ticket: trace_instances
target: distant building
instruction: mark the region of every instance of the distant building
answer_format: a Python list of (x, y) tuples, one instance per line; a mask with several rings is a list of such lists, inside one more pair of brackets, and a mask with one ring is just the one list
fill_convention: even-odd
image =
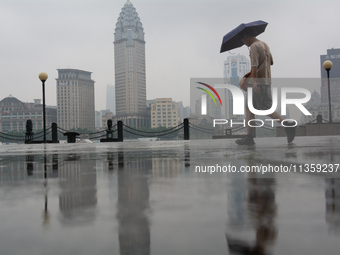
[[(108, 112), (104, 115), (102, 115), (101, 120), (101, 127), (106, 129), (108, 126), (107, 127), (107, 122), (110, 118), (112, 120), (114, 115), (113, 114), (112, 112)], [(115, 125), (118, 123), (113, 123), (113, 125)]]
[[(228, 83), (236, 86), (239, 87), (239, 82), (246, 73), (250, 71), (250, 62), (248, 58), (242, 55), (235, 55), (231, 56), (228, 56), (227, 60), (224, 63), (224, 78), (226, 82), (229, 81)], [(221, 96), (224, 97), (224, 102), (225, 102), (223, 111), (222, 111), (225, 118), (228, 119), (237, 117), (233, 115), (233, 97), (230, 91), (226, 89), (224, 89), (224, 93), (221, 93)], [(238, 116), (239, 118), (243, 118), (243, 116)]]
[(190, 106), (186, 106), (188, 107), (184, 107), (183, 112), (183, 118), (189, 118), (191, 114), (191, 110)]
[(320, 63), (321, 85), (320, 91), (321, 93), (321, 97), (315, 90), (311, 96), (311, 100), (307, 103), (305, 105), (306, 108), (312, 115), (302, 117), (301, 122), (307, 123), (315, 120), (318, 115), (321, 115), (324, 120), (329, 120), (329, 103), (328, 82), (327, 73), (323, 66), (324, 61), (328, 60), (332, 61), (333, 65), (332, 69), (330, 71), (330, 92), (332, 112), (332, 121), (340, 121), (340, 49), (327, 49), (327, 55), (320, 55)]
[[(26, 121), (31, 118), (33, 125), (33, 130), (43, 129), (43, 108), (41, 103), (40, 105), (41, 100), (34, 100), (39, 104), (31, 103), (25, 103), (10, 95), (0, 101), (0, 130), (5, 133), (11, 131), (15, 131), (20, 132), (26, 130)], [(46, 127), (51, 127), (52, 122), (57, 122), (57, 111), (56, 107), (46, 106)]]
[[(207, 112), (206, 112), (208, 116), (218, 119), (221, 119), (222, 117), (222, 108), (220, 104), (215, 104), (215, 103), (212, 98), (208, 96), (207, 99)], [(197, 99), (195, 103), (195, 108), (196, 116), (200, 116), (201, 114), (202, 100), (201, 99)]]
[(179, 102), (177, 102), (177, 107), (179, 122), (183, 122), (184, 116), (184, 109), (183, 102), (181, 101)]
[(161, 127), (173, 127), (178, 125), (178, 121), (177, 104), (176, 102), (173, 102), (171, 98), (158, 98), (155, 103), (151, 103), (151, 126), (152, 128)]
[(56, 79), (57, 95), (58, 124), (61, 128), (68, 130), (74, 128), (86, 128), (90, 130), (95, 130), (95, 110), (94, 87), (94, 82), (91, 78), (91, 72), (84, 71), (76, 69), (58, 69), (58, 78)]
[(190, 108), (189, 106), (185, 107), (184, 106), (182, 101), (179, 102), (177, 102), (178, 120), (179, 118), (178, 122), (179, 124), (184, 122), (183, 121), (184, 119), (190, 117)]
[(340, 49), (328, 49), (327, 51), (327, 55), (322, 55), (321, 54), (320, 59), (321, 85), (321, 104), (325, 104), (329, 102), (328, 97), (327, 73), (323, 66), (324, 61), (328, 60), (332, 61), (333, 65), (332, 69), (330, 71), (330, 81), (331, 85), (330, 87), (331, 103), (340, 103)]
[(317, 106), (321, 104), (321, 100), (320, 95), (315, 89), (314, 91), (311, 95), (311, 98), (306, 104), (307, 107), (313, 107)]
[[(315, 121), (318, 115), (321, 115), (323, 120), (329, 121), (329, 104), (327, 103), (321, 103), (323, 104), (312, 106), (307, 106), (306, 109), (313, 115), (309, 116), (304, 116), (305, 118), (305, 123), (312, 122), (310, 121)], [(340, 121), (340, 104), (336, 103), (331, 105), (332, 109), (332, 120), (338, 122)]]
[(198, 116), (196, 115), (191, 115), (190, 118), (190, 123), (197, 126), (202, 125), (204, 125), (208, 123), (213, 123), (214, 118), (208, 115), (202, 115)]
[[(233, 56), (228, 56), (226, 61), (224, 61), (224, 78), (237, 78), (239, 79), (243, 77), (246, 73), (250, 71), (250, 62), (248, 58), (242, 55), (231, 55)], [(238, 85), (239, 81), (238, 79), (236, 83), (237, 84), (235, 84), (231, 82), (231, 84), (235, 85)]]
[[(317, 116), (321, 115), (324, 120), (328, 120), (329, 118), (329, 106), (328, 101), (325, 103), (321, 103), (321, 98), (319, 94), (315, 91), (311, 94), (311, 98), (309, 102), (308, 102), (304, 105), (305, 107), (312, 115), (308, 115), (304, 116), (301, 117), (301, 122), (304, 123), (308, 123), (316, 120)], [(340, 104), (336, 103), (332, 103), (332, 116), (334, 120), (340, 120)]]
[(152, 103), (156, 103), (156, 100), (154, 99), (150, 100), (147, 100), (146, 103), (147, 108), (150, 108)]
[(106, 94), (106, 110), (108, 110), (113, 113), (114, 116), (116, 113), (116, 108), (115, 91), (115, 86), (113, 85), (107, 85)]
[(145, 44), (143, 27), (137, 12), (130, 1), (128, 0), (125, 4), (120, 13), (117, 21), (114, 36), (114, 48), (115, 70), (115, 83), (116, 113), (115, 120), (122, 120), (124, 124), (135, 128), (146, 127), (150, 127), (150, 115), (148, 115), (146, 104), (146, 81), (145, 58)]
[(102, 111), (97, 111), (95, 112), (96, 116), (96, 126), (95, 124), (96, 129), (99, 129), (103, 127), (102, 119), (103, 117), (104, 116), (109, 113), (111, 113), (111, 119), (113, 114), (110, 110), (100, 110)]

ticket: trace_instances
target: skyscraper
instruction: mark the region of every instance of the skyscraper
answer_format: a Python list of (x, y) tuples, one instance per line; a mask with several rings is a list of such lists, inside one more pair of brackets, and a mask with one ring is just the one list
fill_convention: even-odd
[(86, 128), (90, 130), (95, 130), (95, 110), (94, 87), (94, 82), (91, 78), (91, 72), (84, 71), (76, 69), (58, 69), (58, 78), (56, 79), (57, 87), (57, 101), (58, 121), (58, 125), (62, 128), (68, 130), (74, 128)]
[(145, 44), (143, 27), (137, 12), (130, 1), (128, 0), (122, 9), (117, 21), (114, 36), (115, 76), (116, 120), (122, 120), (124, 124), (135, 127), (150, 127), (150, 117), (147, 113), (146, 100), (146, 83), (145, 60)]
[[(229, 84), (236, 85), (234, 86), (239, 86), (239, 82), (242, 77), (248, 72), (250, 71), (250, 64), (249, 59), (242, 55), (237, 55), (235, 56), (228, 56), (227, 60), (224, 63), (224, 77), (226, 81), (229, 81)], [(233, 98), (231, 93), (229, 90), (225, 90), (223, 95), (226, 103), (224, 105), (225, 109), (224, 110), (225, 118), (229, 119), (233, 117)]]

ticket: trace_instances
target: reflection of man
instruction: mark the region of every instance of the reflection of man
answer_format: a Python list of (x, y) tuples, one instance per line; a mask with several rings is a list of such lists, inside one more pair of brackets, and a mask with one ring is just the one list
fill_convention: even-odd
[(247, 202), (249, 219), (256, 232), (256, 237), (254, 242), (251, 242), (235, 238), (230, 235), (226, 235), (230, 254), (261, 255), (269, 254), (272, 246), (274, 244), (277, 237), (277, 229), (275, 225), (275, 221), (277, 210), (277, 206), (275, 198), (275, 189), (276, 183), (274, 178), (256, 178), (250, 176), (248, 179), (248, 198)]
[[(241, 35), (242, 37), (242, 41), (246, 46), (250, 47), (251, 71), (252, 79), (248, 86), (251, 86), (253, 89), (253, 105), (255, 109), (260, 110), (267, 110), (271, 108), (272, 104), (271, 81), (271, 65), (273, 65), (273, 59), (269, 48), (266, 44), (250, 34), (246, 32)], [(288, 143), (293, 142), (295, 135), (295, 130), (294, 123), (292, 122), (285, 121), (280, 114), (275, 111), (268, 116), (280, 122), (284, 121), (284, 126), (290, 126), (285, 128)], [(253, 137), (253, 127), (247, 125), (247, 136), (244, 138), (236, 140), (236, 143), (240, 145), (251, 145), (255, 144)], [(246, 118), (247, 124), (249, 120), (256, 118), (255, 115), (251, 112), (247, 105), (246, 110)]]

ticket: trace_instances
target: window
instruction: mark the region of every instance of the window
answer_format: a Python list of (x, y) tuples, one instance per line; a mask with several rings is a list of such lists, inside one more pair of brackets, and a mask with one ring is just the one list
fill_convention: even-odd
[(24, 122), (20, 121), (19, 124), (19, 131), (23, 131), (24, 129), (23, 130)]
[(11, 125), (10, 121), (3, 121), (2, 124), (2, 132), (9, 132), (11, 129)]

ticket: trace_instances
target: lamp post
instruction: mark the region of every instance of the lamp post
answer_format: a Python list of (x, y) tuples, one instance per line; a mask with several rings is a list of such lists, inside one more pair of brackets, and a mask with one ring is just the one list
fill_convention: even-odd
[(39, 78), (42, 82), (43, 101), (43, 128), (44, 134), (43, 143), (46, 143), (46, 124), (45, 107), (45, 81), (46, 81), (48, 77), (47, 73), (43, 72), (42, 72), (39, 74)]
[(328, 85), (328, 91), (329, 107), (329, 123), (332, 123), (331, 105), (331, 101), (330, 88), (330, 82), (329, 73), (333, 65), (333, 64), (330, 60), (326, 60), (323, 64), (324, 69), (327, 71)]

